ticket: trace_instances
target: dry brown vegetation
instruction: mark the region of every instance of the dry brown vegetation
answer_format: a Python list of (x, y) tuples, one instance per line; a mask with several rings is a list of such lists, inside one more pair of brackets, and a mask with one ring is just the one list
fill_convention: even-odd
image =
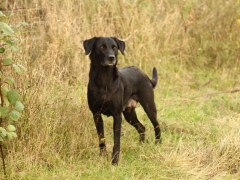
[[(6, 157), (8, 172), (8, 178), (13, 179), (197, 179), (238, 179), (240, 175), (240, 95), (238, 91), (240, 79), (240, 25), (237, 20), (239, 16), (239, 2), (235, 0), (178, 0), (102, 0), (98, 1), (80, 0), (1, 0), (0, 5), (0, 10), (11, 18), (9, 24), (15, 25), (23, 21), (29, 23), (29, 27), (23, 29), (20, 39), (20, 51), (17, 56), (28, 69), (26, 74), (17, 78), (17, 86), (22, 96), (25, 107), (21, 120), (16, 124), (19, 138), (10, 142), (5, 146)], [(141, 109), (137, 108), (140, 119), (146, 124), (148, 142), (141, 147), (138, 143), (137, 132), (125, 122), (123, 126), (122, 149), (119, 167), (112, 167), (108, 158), (98, 156), (97, 137), (93, 121), (86, 102), (86, 88), (88, 80), (89, 60), (83, 53), (82, 41), (95, 36), (115, 36), (126, 41), (126, 56), (119, 55), (119, 67), (130, 65), (138, 66), (151, 75), (152, 66), (158, 67), (159, 81), (155, 91), (159, 119), (163, 132), (163, 144), (157, 147), (153, 142), (153, 129), (146, 116)], [(111, 152), (112, 142), (112, 118), (105, 118), (108, 149)]]

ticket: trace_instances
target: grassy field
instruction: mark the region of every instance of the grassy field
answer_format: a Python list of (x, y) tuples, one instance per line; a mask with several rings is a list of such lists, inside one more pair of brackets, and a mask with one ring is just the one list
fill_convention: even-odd
[[(16, 123), (18, 138), (9, 142), (4, 146), (8, 178), (0, 172), (0, 179), (25, 180), (76, 180), (80, 179), (101, 180), (111, 179), (118, 180), (146, 180), (159, 179), (163, 180), (188, 179), (238, 180), (240, 176), (240, 38), (240, 5), (238, 0), (168, 0), (116, 0), (112, 1), (108, 0), (95, 1), (83, 0), (79, 1), (75, 0), (4, 0), (0, 5), (1, 11), (10, 17), (9, 24), (15, 25), (22, 21), (28, 22), (30, 26), (23, 30), (20, 39), (20, 51), (17, 56), (28, 69), (27, 73), (20, 77), (16, 77), (16, 86), (20, 92), (25, 108), (21, 119)], [(155, 100), (157, 105), (158, 117), (161, 126), (163, 143), (159, 145), (154, 145), (154, 131), (150, 122), (139, 105), (137, 109), (138, 117), (146, 127), (146, 140), (145, 144), (139, 144), (137, 131), (125, 121), (123, 121), (121, 142), (121, 153), (119, 166), (112, 166), (110, 160), (113, 143), (112, 118), (104, 117), (107, 146), (109, 157), (99, 156), (98, 139), (93, 120), (87, 104), (86, 95), (90, 60), (84, 53), (82, 41), (95, 36), (115, 36), (126, 42), (126, 51), (125, 56), (119, 55), (119, 68), (129, 65), (141, 67), (150, 77), (153, 66), (157, 67), (159, 79), (155, 92)]]

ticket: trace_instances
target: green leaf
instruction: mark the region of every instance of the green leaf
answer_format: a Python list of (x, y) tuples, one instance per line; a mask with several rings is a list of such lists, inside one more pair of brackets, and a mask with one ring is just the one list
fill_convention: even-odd
[(16, 110), (20, 111), (24, 110), (24, 105), (19, 101), (18, 100), (15, 104), (15, 106), (14, 106)]
[(19, 49), (17, 45), (16, 44), (20, 41), (16, 38), (12, 37), (11, 40), (8, 40), (4, 41), (8, 44), (6, 45), (9, 45), (14, 52), (17, 52)]
[(5, 137), (7, 132), (4, 128), (0, 127), (0, 131), (2, 135), (2, 137)]
[(20, 67), (15, 64), (12, 64), (12, 66), (17, 73), (20, 74), (23, 72), (21, 70)]
[(3, 139), (0, 135), (0, 142), (3, 142)]
[(6, 40), (5, 42), (10, 46), (12, 46), (14, 43), (13, 44), (12, 40)]
[(12, 28), (7, 24), (2, 22), (0, 22), (0, 25), (1, 29), (6, 35), (11, 36), (15, 33), (14, 32)]
[(11, 140), (12, 138), (13, 140), (13, 137), (11, 133), (12, 132), (7, 132), (7, 138)]
[(14, 80), (11, 78), (6, 78), (5, 81), (7, 84), (12, 85), (14, 84)]
[(4, 128), (0, 127), (0, 132), (6, 132), (6, 130)]
[(8, 91), (9, 91), (7, 87), (5, 86), (1, 86), (2, 93), (5, 97), (6, 96)]
[(2, 16), (6, 17), (5, 14), (0, 11), (0, 17), (4, 17)]
[(0, 53), (4, 53), (5, 52), (5, 48), (4, 47), (0, 47)]
[(18, 52), (19, 49), (17, 45), (13, 44), (11, 47), (11, 48), (14, 52)]
[(23, 26), (29, 26), (29, 24), (25, 22), (24, 22), (19, 23)]
[(2, 131), (0, 135), (2, 136), (0, 137), (6, 137), (7, 135), (7, 131), (3, 132)]
[(14, 132), (7, 132), (7, 138), (11, 140), (12, 139), (17, 137), (17, 134)]
[(1, 115), (2, 118), (6, 117), (8, 115), (9, 109), (8, 107), (2, 106), (4, 107), (0, 107), (0, 111)]
[(21, 115), (18, 111), (14, 110), (10, 112), (9, 115), (10, 119), (16, 121), (21, 117)]
[(17, 138), (17, 134), (14, 132), (10, 132), (13, 138)]
[(14, 90), (11, 90), (7, 92), (7, 98), (10, 104), (15, 105), (15, 104), (18, 100), (19, 96), (18, 91)]
[(12, 37), (12, 44), (17, 44), (19, 41), (19, 39), (15, 37)]
[(6, 22), (8, 18), (4, 15), (6, 14), (3, 14), (0, 10), (0, 20)]
[(20, 64), (17, 64), (18, 66), (19, 67), (24, 71), (26, 72), (27, 70), (25, 67)]
[(15, 126), (11, 125), (8, 125), (7, 128), (8, 131), (11, 132), (16, 131), (16, 130)]
[(4, 65), (11, 65), (12, 64), (12, 60), (8, 58), (7, 59), (3, 59), (2, 62)]

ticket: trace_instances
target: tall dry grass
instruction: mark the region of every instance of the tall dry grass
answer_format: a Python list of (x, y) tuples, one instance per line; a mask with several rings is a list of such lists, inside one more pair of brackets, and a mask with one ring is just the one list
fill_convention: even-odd
[[(237, 87), (239, 69), (240, 29), (237, 20), (239, 13), (239, 3), (234, 0), (212, 0), (196, 0), (175, 1), (159, 0), (112, 1), (106, 0), (96, 1), (80, 0), (55, 0), (51, 1), (41, 0), (5, 0), (0, 3), (0, 9), (10, 17), (10, 24), (16, 25), (19, 21), (25, 21), (29, 23), (29, 27), (22, 32), (18, 57), (28, 69), (26, 74), (17, 78), (17, 86), (22, 94), (25, 110), (21, 119), (17, 124), (19, 138), (7, 144), (6, 151), (12, 156), (7, 156), (8, 165), (13, 177), (24, 177), (24, 174), (34, 168), (46, 167), (51, 170), (56, 166), (71, 165), (78, 161), (90, 159), (97, 155), (96, 148), (97, 142), (95, 129), (86, 101), (86, 87), (88, 79), (89, 59), (84, 54), (82, 44), (83, 40), (96, 36), (115, 36), (126, 41), (126, 56), (120, 55), (119, 67), (130, 65), (138, 66), (150, 74), (153, 66), (158, 66), (161, 86), (157, 95), (164, 103), (158, 107), (160, 116), (171, 119), (161, 123), (166, 134), (164, 151), (171, 153), (165, 153), (161, 156), (153, 157), (163, 161), (163, 165), (169, 167), (181, 164), (181, 170), (190, 177), (207, 178), (215, 177), (219, 179), (227, 174), (239, 174), (239, 131), (231, 132), (231, 124), (227, 125), (217, 118), (211, 117), (217, 133), (210, 133), (211, 128), (200, 123), (206, 131), (201, 137), (202, 129), (192, 133), (196, 127), (184, 120), (171, 124), (172, 114), (180, 110), (167, 111), (168, 106), (174, 106), (179, 97), (171, 97), (170, 90), (186, 95), (192, 93), (196, 96), (195, 84), (185, 87), (196, 79), (194, 70), (216, 71), (219, 79), (224, 81), (225, 78), (237, 79), (233, 87)], [(190, 136), (186, 141), (174, 141), (184, 132)], [(235, 127), (239, 127), (239, 123), (231, 116), (229, 120)], [(189, 112), (185, 109), (182, 117), (189, 117)], [(212, 138), (218, 139), (219, 134), (220, 144), (212, 142)], [(217, 128), (217, 123), (224, 124), (225, 129)], [(206, 99), (198, 99), (194, 103), (201, 104)], [(152, 161), (152, 156), (145, 156), (147, 160)], [(219, 107), (226, 102), (218, 101)], [(173, 143), (176, 148), (169, 150)], [(208, 139), (210, 145), (205, 149)], [(169, 86), (164, 88), (164, 83)], [(127, 127), (123, 132), (128, 131)], [(186, 131), (182, 130), (190, 128)]]

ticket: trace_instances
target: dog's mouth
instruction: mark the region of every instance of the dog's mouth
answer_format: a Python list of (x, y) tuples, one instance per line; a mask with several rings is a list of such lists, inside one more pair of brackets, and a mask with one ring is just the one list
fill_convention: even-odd
[(104, 66), (114, 66), (115, 64), (115, 62), (101, 62), (101, 65)]

